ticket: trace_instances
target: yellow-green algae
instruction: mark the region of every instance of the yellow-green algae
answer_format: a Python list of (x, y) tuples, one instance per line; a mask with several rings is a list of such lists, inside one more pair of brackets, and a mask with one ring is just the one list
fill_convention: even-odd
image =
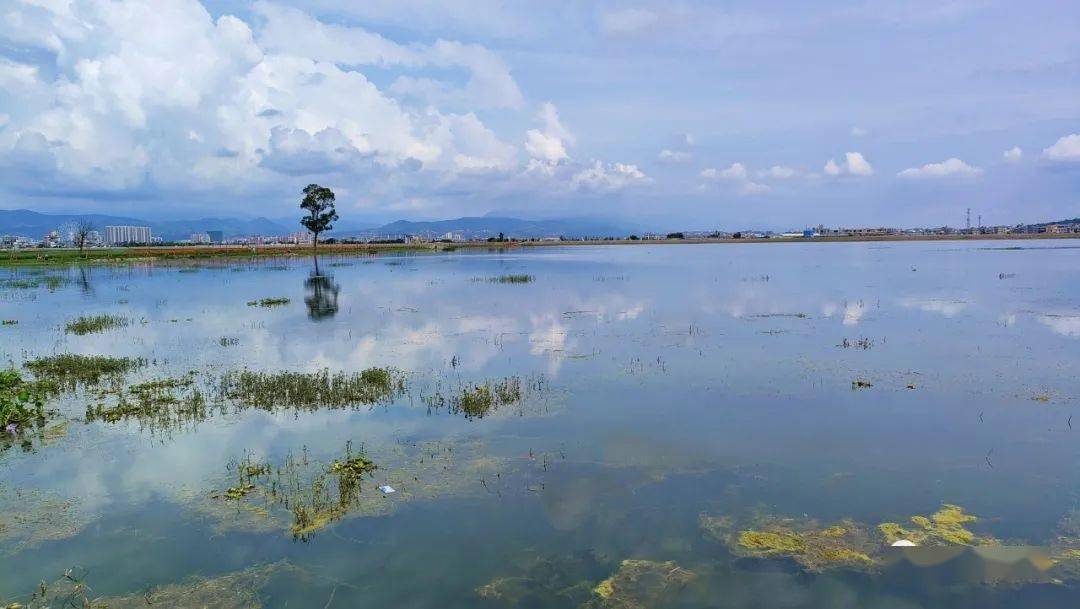
[(930, 516), (913, 516), (909, 519), (914, 526), (903, 526), (897, 523), (887, 522), (879, 524), (877, 528), (884, 538), (887, 545), (903, 539), (910, 541), (920, 546), (929, 545), (985, 545), (997, 543), (992, 537), (979, 536), (964, 527), (979, 520), (975, 516), (965, 513), (962, 507), (952, 504), (943, 504), (941, 508)]
[(593, 596), (583, 607), (590, 609), (646, 609), (662, 605), (697, 577), (694, 572), (684, 569), (672, 560), (662, 562), (648, 560), (628, 559), (622, 561), (619, 568), (614, 574), (600, 582), (593, 590)]
[(844, 520), (830, 526), (822, 527), (814, 520), (770, 517), (759, 517), (752, 528), (739, 530), (737, 534), (726, 533), (722, 524), (703, 516), (701, 525), (713, 535), (727, 540), (736, 555), (767, 558), (784, 557), (792, 559), (806, 570), (815, 572), (833, 568), (872, 569), (876, 561), (871, 557), (875, 550), (875, 545), (866, 527), (849, 519)]

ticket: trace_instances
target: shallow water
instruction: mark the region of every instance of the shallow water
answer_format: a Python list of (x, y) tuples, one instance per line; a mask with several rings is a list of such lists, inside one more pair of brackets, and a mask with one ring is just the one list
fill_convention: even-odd
[[(1071, 423), (1080, 384), (1080, 249), (1029, 241), (1003, 244), (927, 242), (574, 247), (398, 256), (320, 258), (317, 279), (310, 259), (88, 267), (43, 271), (67, 278), (62, 286), (2, 289), (0, 318), (19, 322), (0, 327), (0, 357), (14, 368), (35, 357), (63, 353), (145, 357), (150, 362), (127, 382), (187, 374), (210, 378), (229, 370), (358, 370), (385, 365), (405, 372), (408, 389), (390, 403), (343, 410), (226, 413), (166, 430), (135, 421), (83, 423), (82, 415), (93, 397), (84, 391), (58, 401), (69, 423), (65, 437), (0, 453), (0, 505), (36, 515), (43, 523), (0, 531), (0, 599), (17, 597), (77, 566), (97, 596), (128, 594), (286, 559), (307, 574), (277, 578), (259, 592), (264, 607), (468, 607), (501, 605), (476, 590), (499, 577), (522, 576), (539, 557), (563, 564), (587, 550), (600, 558), (592, 584), (614, 572), (622, 559), (672, 560), (697, 574), (696, 582), (661, 602), (682, 607), (1059, 607), (1080, 602), (1080, 581), (986, 586), (959, 569), (805, 572), (789, 559), (741, 559), (699, 527), (699, 514), (805, 516), (827, 524), (847, 517), (872, 526), (956, 504), (980, 518), (971, 529), (1010, 544), (1050, 545), (1067, 513), (1080, 507), (1080, 430)], [(341, 456), (348, 440), (381, 467), (362, 486), (363, 500), (341, 519), (303, 539), (209, 496), (231, 483), (228, 465), (246, 457), (279, 465), (291, 453), (322, 464)], [(429, 407), (426, 396), (512, 375), (530, 387), (523, 400), (476, 419)], [(83, 337), (64, 333), (67, 320), (100, 312), (126, 316), (131, 325)], [(524, 285), (487, 281), (506, 273), (533, 275)], [(290, 298), (277, 307), (248, 306), (249, 300)], [(3, 277), (33, 278), (41, 270), (14, 269)], [(375, 487), (388, 481), (400, 492), (383, 496)]]

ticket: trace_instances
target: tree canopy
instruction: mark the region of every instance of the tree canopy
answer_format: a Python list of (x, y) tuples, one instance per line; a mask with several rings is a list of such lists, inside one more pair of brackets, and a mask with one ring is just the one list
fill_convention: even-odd
[(303, 226), (314, 234), (316, 247), (317, 246), (319, 233), (333, 229), (332, 223), (339, 219), (334, 206), (335, 196), (331, 189), (314, 184), (310, 184), (303, 189), (304, 197), (299, 207), (309, 212), (299, 220)]

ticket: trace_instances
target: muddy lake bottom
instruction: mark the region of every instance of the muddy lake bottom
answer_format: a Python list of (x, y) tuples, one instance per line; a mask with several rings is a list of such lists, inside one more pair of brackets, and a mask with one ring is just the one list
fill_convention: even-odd
[[(335, 256), (313, 259), (209, 260), (0, 269), (0, 357), (10, 373), (0, 384), (0, 412), (12, 420), (0, 440), (0, 602), (39, 607), (89, 599), (108, 607), (491, 607), (970, 608), (1080, 606), (1080, 419), (1073, 420), (1080, 388), (1080, 250), (1069, 242), (1015, 241), (557, 247), (513, 250)], [(918, 545), (909, 551), (890, 547), (901, 537)]]

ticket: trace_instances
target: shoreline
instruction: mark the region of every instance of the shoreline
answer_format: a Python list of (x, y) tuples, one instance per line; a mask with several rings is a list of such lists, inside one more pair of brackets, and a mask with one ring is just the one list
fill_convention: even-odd
[(630, 245), (726, 244), (811, 243), (934, 241), (980, 241), (993, 242), (1008, 241), (1080, 239), (1080, 234), (1039, 234), (841, 236), (752, 238), (748, 239), (718, 238), (633, 240), (625, 239), (599, 240), (482, 242), (399, 244), (321, 244), (317, 250), (307, 245), (271, 245), (255, 246), (241, 245), (153, 246), (89, 249), (80, 254), (75, 248), (10, 250), (0, 252), (0, 267), (12, 267), (43, 265), (149, 261), (197, 260), (227, 258), (263, 258), (311, 256), (316, 253), (328, 256), (408, 252), (427, 253), (442, 253), (465, 249), (508, 249), (539, 247)]

